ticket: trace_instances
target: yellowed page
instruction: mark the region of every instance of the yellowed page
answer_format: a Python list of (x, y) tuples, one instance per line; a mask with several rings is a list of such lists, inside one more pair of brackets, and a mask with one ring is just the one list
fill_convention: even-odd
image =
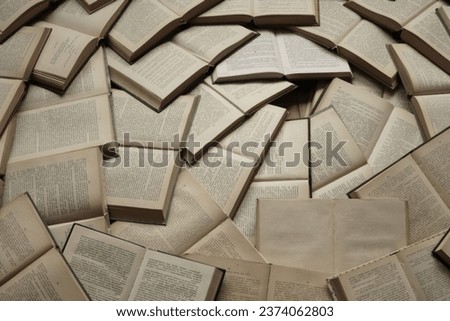
[(265, 263), (266, 261), (250, 242), (242, 235), (234, 223), (229, 219), (227, 219), (184, 253), (182, 254), (189, 258), (193, 255), (213, 256), (216, 257), (242, 260)]
[(104, 37), (108, 25), (110, 25), (114, 16), (124, 4), (127, 0), (117, 0), (101, 9), (89, 14), (79, 3), (77, 0), (67, 0), (59, 5), (51, 14), (45, 17), (45, 21), (74, 30), (100, 38)]
[(9, 122), (3, 133), (1, 134), (0, 139), (0, 176), (4, 176), (6, 172), (7, 163), (9, 159), (13, 141), (15, 132), (16, 118), (13, 116)]
[(404, 268), (405, 272), (417, 295), (418, 300), (437, 301), (446, 301), (450, 300), (450, 276), (448, 268), (436, 259), (431, 253), (433, 249), (439, 241), (443, 234), (441, 233), (436, 236), (415, 244), (400, 251), (397, 255)]
[(80, 225), (75, 225), (72, 230), (63, 252), (66, 259), (88, 294), (94, 301), (105, 300), (127, 300), (129, 296), (145, 254), (146, 250), (140, 246), (85, 227)]
[(333, 106), (340, 118), (367, 159), (370, 155), (394, 107), (387, 101), (338, 78), (335, 78), (328, 87), (318, 104), (316, 108), (316, 113), (330, 106)]
[(311, 135), (311, 145), (310, 149), (311, 161), (311, 170), (312, 192), (366, 164), (365, 157), (351, 135), (334, 109), (330, 108), (316, 114), (310, 119)]
[(378, 175), (374, 178), (358, 188), (352, 193), (352, 197), (367, 199), (383, 199), (388, 198), (399, 199), (408, 201), (410, 243), (416, 242), (434, 234), (440, 231), (450, 224), (450, 211), (447, 206), (412, 157), (408, 155)]
[(165, 109), (162, 112), (158, 113), (124, 91), (116, 89), (112, 90), (112, 105), (113, 123), (117, 141), (124, 146), (132, 146), (149, 148), (180, 149), (186, 140), (188, 131), (192, 121), (193, 115), (198, 103), (197, 97), (193, 95), (183, 95), (178, 98)]
[(3, 31), (17, 19), (28, 10), (32, 8), (35, 5), (45, 1), (39, 0), (27, 0), (23, 1), (11, 0), (6, 0), (2, 2), (0, 8), (3, 13), (0, 22), (0, 30)]
[(244, 114), (250, 114), (254, 112), (256, 108), (258, 108), (280, 96), (294, 89), (295, 85), (287, 81), (252, 81), (217, 84), (213, 84), (211, 77), (207, 77), (204, 81), (205, 83), (223, 96), (241, 110)]
[(0, 210), (0, 241), (2, 245), (0, 252), (0, 284), (4, 283), (23, 268), (28, 265), (51, 248), (55, 246), (54, 242), (28, 195), (24, 194), (5, 205)]
[(59, 251), (55, 249), (51, 249), (23, 270), (14, 278), (9, 281), (0, 288), (0, 300), (11, 301), (87, 301), (90, 299), (83, 288), (75, 277), (73, 273)]
[(450, 99), (450, 94), (438, 94), (434, 95), (428, 95), (412, 96), (412, 102), (415, 108), (417, 108), (416, 113), (420, 113), (423, 118), (423, 123), (419, 117), (419, 124), (424, 127), (425, 135), (427, 138), (431, 138), (449, 126), (450, 126), (450, 110), (448, 107), (448, 102)]
[(335, 281), (339, 281), (347, 298), (339, 298), (340, 300), (357, 301), (416, 301), (418, 299), (414, 292), (396, 255), (389, 255), (345, 272), (337, 276)]
[(251, 0), (227, 0), (221, 2), (217, 5), (212, 8), (201, 15), (200, 14), (200, 18), (213, 18), (219, 16), (247, 15), (249, 16), (252, 15), (253, 1)]
[(267, 298), (267, 300), (274, 301), (331, 301), (332, 299), (331, 295), (327, 286), (326, 279), (330, 274), (326, 273), (311, 271), (277, 265), (273, 265), (271, 266)]
[(410, 100), (403, 85), (404, 84), (400, 84), (393, 90), (389, 88), (385, 87), (384, 87), (382, 95), (382, 97), (388, 101), (395, 107), (401, 108), (406, 110), (407, 111), (412, 113), (413, 112), (411, 107)]
[(103, 177), (100, 167), (102, 160), (101, 153), (97, 147), (84, 150), (46, 157), (10, 164), (7, 169), (5, 179), (6, 183), (3, 198), (3, 205), (22, 193), (28, 192), (33, 200), (39, 212), (47, 224), (55, 224), (94, 217), (103, 216), (106, 209), (104, 194)]
[(29, 84), (26, 96), (19, 106), (19, 111), (24, 111), (61, 103), (85, 98), (103, 94), (108, 94), (110, 91), (110, 83), (105, 54), (103, 47), (99, 47), (95, 54), (92, 56), (74, 79), (63, 95), (59, 95), (49, 90), (39, 86), (31, 84)]
[(253, 182), (250, 186), (233, 220), (237, 227), (246, 238), (253, 244), (255, 244), (255, 233), (257, 210), (257, 200), (262, 198), (267, 199), (292, 199), (309, 198), (309, 193), (310, 189), (308, 180), (298, 180), (280, 181), (263, 181)]
[(223, 221), (227, 218), (222, 211), (187, 171), (184, 168), (180, 173), (177, 181), (169, 211), (169, 219), (166, 226), (120, 222), (118, 221), (111, 224), (111, 231), (112, 235), (120, 237), (142, 245), (148, 248), (158, 250), (176, 255), (180, 255), (206, 235)]
[(209, 288), (215, 276), (215, 267), (207, 265), (157, 251), (147, 250), (143, 259), (141, 267), (137, 276), (135, 284), (130, 295), (129, 300), (134, 301), (197, 301), (212, 300), (213, 298), (209, 297)]
[(314, 191), (312, 194), (312, 198), (317, 199), (348, 199), (347, 193), (358, 186), (366, 181), (374, 175), (372, 168), (367, 164), (355, 170)]
[(113, 128), (109, 95), (101, 95), (93, 97), (61, 104), (18, 113), (16, 115), (16, 130), (10, 157), (9, 163), (13, 163), (92, 147), (101, 146), (115, 140)]
[(25, 84), (23, 81), (14, 79), (4, 79), (0, 78), (0, 134), (4, 131), (14, 112), (17, 108), (21, 98), (22, 98), (25, 91)]
[(394, 108), (380, 135), (378, 140), (372, 152), (367, 161), (373, 170), (375, 174), (379, 172), (399, 159), (424, 142), (419, 125), (415, 116), (415, 115), (401, 108)]
[(344, 0), (320, 0), (320, 26), (308, 27), (290, 27), (290, 29), (307, 37), (329, 48), (335, 47), (345, 36), (349, 32), (352, 30), (361, 19), (360, 16), (343, 6)]
[(193, 255), (190, 258), (196, 261), (216, 266), (225, 270), (225, 274), (217, 299), (219, 301), (266, 301), (267, 288), (270, 270), (270, 265), (265, 263), (252, 262), (243, 260), (226, 258), (221, 258), (209, 256)]

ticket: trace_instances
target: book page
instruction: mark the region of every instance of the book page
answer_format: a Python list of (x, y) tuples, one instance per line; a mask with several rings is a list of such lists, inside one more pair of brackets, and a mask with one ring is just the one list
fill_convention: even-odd
[(6, 171), (7, 163), (9, 159), (13, 141), (15, 132), (16, 119), (14, 115), (9, 122), (3, 133), (1, 134), (0, 139), (0, 176), (4, 176)]
[(268, 290), (267, 296), (267, 300), (274, 301), (331, 301), (332, 298), (325, 280), (329, 275), (328, 273), (324, 273), (276, 265), (272, 265), (271, 267)]
[(90, 299), (76, 278), (59, 251), (55, 249), (51, 249), (24, 269), (14, 278), (9, 281), (0, 288), (0, 300), (13, 301), (87, 301)]
[(294, 89), (295, 85), (287, 81), (251, 81), (231, 83), (213, 84), (211, 77), (207, 77), (204, 81), (207, 85), (231, 102), (246, 115), (251, 114), (264, 105)]
[(418, 117), (419, 123), (421, 125), (425, 135), (428, 139), (434, 136), (449, 126), (450, 126), (450, 110), (448, 107), (448, 102), (450, 98), (450, 94), (437, 94), (435, 95), (427, 95), (413, 96), (411, 99), (416, 115), (422, 115)]
[(366, 181), (374, 175), (373, 171), (370, 166), (367, 164), (357, 169), (326, 185), (318, 189), (312, 193), (312, 198), (317, 199), (348, 199), (347, 193), (358, 186)]
[(49, 31), (42, 27), (30, 27), (24, 26), (11, 37), (6, 40), (0, 47), (0, 76), (3, 78), (12, 78), (28, 80), (35, 63), (38, 58), (41, 49), (45, 41), (46, 35)]
[[(429, 55), (431, 61), (448, 61), (442, 65), (449, 65), (450, 57), (450, 43), (448, 40), (449, 34), (436, 13), (436, 10), (444, 4), (443, 2), (437, 2), (426, 10), (405, 26), (404, 30), (413, 34), (419, 41), (424, 43), (432, 48), (432, 50), (436, 51), (437, 55), (433, 54), (420, 43), (417, 43), (405, 35), (405, 41), (415, 47), (425, 55)], [(406, 32), (403, 30), (402, 34)]]
[(218, 294), (217, 301), (265, 301), (266, 299), (268, 281), (271, 268), (270, 264), (255, 262), (251, 262), (243, 260), (197, 255), (193, 255), (190, 259), (207, 264), (213, 265), (225, 270), (225, 275)]
[(158, 1), (148, 0), (131, 1), (126, 10), (111, 30), (109, 34), (109, 38), (112, 42), (117, 43), (131, 52), (135, 52), (155, 37), (155, 41), (161, 40), (162, 36), (156, 37), (166, 27), (180, 19), (180, 17)]
[(225, 16), (229, 19), (226, 21), (233, 21), (233, 16), (240, 15), (252, 16), (253, 0), (227, 0), (221, 2), (206, 12), (199, 16), (199, 21), (205, 18), (215, 19), (221, 16)]
[[(180, 168), (177, 162), (178, 152), (171, 150), (165, 150), (129, 147), (118, 147), (118, 157), (109, 160), (104, 163), (103, 170), (105, 181), (105, 190), (107, 202), (110, 212), (111, 217), (115, 219), (121, 219), (134, 221), (151, 222), (162, 222), (156, 218), (158, 213), (162, 213), (164, 218), (169, 204), (177, 175)], [(139, 213), (133, 213), (133, 209), (142, 209), (146, 211)]]
[(366, 164), (365, 157), (351, 135), (334, 109), (331, 108), (314, 115), (310, 120), (311, 136), (311, 145), (310, 149), (311, 161), (310, 165), (311, 169), (312, 191), (314, 191)]
[(407, 203), (402, 200), (394, 200), (338, 200), (334, 201), (334, 227), (335, 253), (335, 272), (339, 273), (377, 258), (388, 254), (407, 245), (409, 240), (408, 222), (407, 213)]
[[(286, 109), (267, 104), (256, 112), (249, 118), (220, 141), (219, 145), (228, 152), (239, 154), (253, 161), (253, 165), (248, 160), (244, 166), (256, 166), (263, 157), (282, 125), (286, 115)], [(233, 155), (231, 154), (226, 157)]]
[(450, 143), (449, 139), (450, 135), (450, 130), (444, 130), (441, 134), (436, 136), (411, 154), (414, 159), (425, 175), (444, 201), (450, 209), (450, 182), (448, 176), (450, 172), (450, 161), (449, 157), (450, 153)]
[(217, 65), (213, 73), (213, 78), (214, 82), (238, 80), (242, 80), (272, 78), (280, 78), (283, 73), (283, 69), (274, 32), (270, 30), (261, 29), (257, 30), (260, 35), (242, 47), (230, 56)]
[(17, 20), (21, 15), (34, 6), (45, 1), (41, 0), (27, 0), (23, 1), (11, 0), (5, 0), (1, 3), (0, 7), (2, 14), (0, 17), (0, 30), (3, 31)]
[(310, 13), (314, 15), (316, 6), (314, 0), (254, 0), (254, 15), (257, 16), (271, 15), (284, 14), (294, 15)]
[(365, 199), (380, 199), (391, 198), (404, 200), (408, 200), (410, 243), (416, 242), (434, 234), (440, 231), (450, 224), (450, 211), (447, 206), (412, 157), (408, 155), (354, 191), (350, 196)]
[(356, 25), (361, 20), (360, 16), (343, 6), (344, 0), (320, 0), (320, 26), (308, 27), (310, 26), (300, 27), (290, 27), (290, 29), (297, 33), (304, 35), (309, 39), (313, 40), (329, 48), (335, 47)]
[[(337, 279), (332, 280), (340, 283), (345, 295), (345, 300), (354, 301), (379, 301), (383, 300), (394, 301), (414, 301), (418, 300), (404, 272), (401, 264), (396, 255), (390, 255), (345, 272), (337, 276)], [(341, 301), (344, 298), (338, 297)]]
[(393, 44), (388, 47), (391, 54), (396, 64), (401, 79), (405, 87), (406, 91), (409, 95), (436, 94), (450, 92), (450, 75), (438, 67), (410, 46), (406, 44)]
[(53, 75), (59, 78), (66, 79), (75, 67), (84, 49), (90, 45), (95, 40), (95, 37), (67, 28), (66, 28), (42, 21), (37, 21), (34, 26), (51, 28), (52, 31), (36, 63), (36, 64), (32, 74), (41, 73)]
[(223, 221), (227, 218), (221, 210), (187, 171), (182, 169), (179, 175), (172, 198), (172, 200), (169, 211), (169, 217), (166, 226), (145, 224), (120, 222), (118, 221), (111, 224), (111, 234), (144, 246), (150, 249), (159, 250), (171, 254), (180, 255), (206, 235)]
[[(386, 44), (396, 43), (395, 39), (386, 31), (366, 20), (361, 20), (356, 26), (338, 45), (338, 52), (343, 49), (358, 57), (357, 61), (352, 61), (362, 69), (372, 75), (372, 68), (374, 73), (380, 73), (384, 77), (394, 80), (397, 73), (397, 70), (386, 48)], [(371, 39), (370, 43), (366, 42), (369, 37)]]
[(207, 68), (207, 63), (171, 42), (166, 42), (152, 50), (133, 64), (134, 65), (130, 65), (113, 51), (108, 48), (106, 50), (112, 81), (118, 83), (125, 90), (136, 96), (137, 94), (144, 93), (140, 99), (144, 100), (146, 103), (156, 109), (160, 109), (161, 101), (177, 91), (184, 90), (184, 86), (187, 86), (192, 76), (197, 74)]
[(411, 107), (410, 100), (403, 85), (404, 84), (400, 84), (393, 90), (389, 88), (385, 87), (384, 87), (382, 95), (382, 97), (388, 101), (395, 107), (401, 108), (407, 111), (412, 113), (413, 112)]
[(9, 163), (11, 163), (83, 149), (91, 147), (100, 146), (115, 140), (112, 122), (112, 118), (109, 97), (107, 94), (61, 104), (18, 113), (16, 115), (16, 130), (10, 157)]
[[(383, 92), (388, 88), (371, 76), (356, 66), (352, 66), (353, 77), (351, 80), (351, 84), (361, 88), (374, 94), (379, 97), (383, 97)], [(399, 84), (396, 89), (400, 87)]]
[(272, 142), (269, 151), (264, 158), (264, 160), (255, 177), (254, 181), (279, 180), (307, 180), (309, 177), (309, 121), (305, 119), (285, 121), (276, 137)]
[(228, 218), (183, 254), (189, 258), (193, 255), (213, 256), (222, 258), (237, 259), (255, 262), (261, 262), (265, 263), (266, 261), (250, 242), (242, 235), (234, 223)]
[(14, 79), (6, 79), (0, 78), (0, 135), (4, 131), (11, 117), (24, 94), (25, 88), (25, 84), (23, 81)]
[(45, 21), (91, 35), (98, 38), (102, 38), (104, 37), (109, 26), (111, 26), (115, 19), (113, 18), (124, 5), (129, 0), (118, 0), (92, 13), (88, 13), (79, 3), (77, 0), (67, 0), (60, 4), (55, 10), (45, 17)]
[(95, 54), (89, 59), (85, 65), (74, 79), (63, 95), (56, 94), (54, 92), (39, 86), (31, 84), (28, 85), (27, 93), (19, 107), (19, 111), (24, 111), (75, 100), (91, 97), (102, 94), (108, 94), (110, 90), (110, 83), (104, 48), (103, 47), (99, 47)]
[(401, 108), (394, 108), (380, 135), (378, 140), (372, 152), (367, 161), (373, 170), (375, 174), (379, 172), (399, 159), (424, 142), (419, 126), (416, 119), (415, 115)]
[(437, 236), (423, 241), (399, 251), (397, 255), (404, 268), (406, 275), (410, 281), (414, 289), (417, 294), (418, 300), (437, 301), (446, 301), (450, 300), (450, 274), (448, 268), (438, 261), (431, 253), (433, 249), (439, 241), (443, 234), (441, 233)]
[(366, 159), (369, 157), (394, 107), (387, 101), (340, 79), (337, 78), (332, 81), (319, 102), (316, 108), (316, 113), (330, 106), (334, 107), (335, 110), (362, 152), (363, 152)]
[(63, 249), (67, 239), (74, 224), (79, 224), (101, 232), (108, 233), (109, 229), (109, 221), (108, 217), (97, 217), (88, 219), (71, 222), (52, 225), (48, 227), (52, 235), (60, 249)]
[(240, 232), (253, 244), (255, 244), (255, 236), (257, 205), (257, 199), (292, 199), (309, 198), (309, 184), (308, 180), (291, 180), (289, 181), (283, 181), (253, 182), (250, 186), (233, 220)]
[(199, 154), (209, 146), (215, 144), (235, 126), (242, 120), (244, 116), (242, 112), (213, 89), (205, 84), (201, 83), (192, 90), (189, 94), (194, 95), (198, 95), (200, 100), (194, 114), (191, 126), (189, 131), (186, 149), (198, 158)]
[(0, 252), (0, 284), (3, 284), (15, 274), (51, 248), (55, 246), (54, 242), (28, 195), (23, 194), (7, 204), (0, 209), (0, 242), (2, 245)]
[(64, 249), (63, 253), (66, 259), (88, 294), (94, 301), (105, 300), (119, 300), (123, 301), (128, 299), (146, 251), (143, 247), (79, 225), (74, 225)]
[[(297, 35), (289, 31), (277, 31), (276, 34), (277, 43), (283, 68), (283, 73), (289, 79), (303, 78), (307, 79), (314, 78), (331, 78), (335, 76), (352, 76), (350, 67), (347, 61), (334, 53), (307, 39), (302, 36)], [(275, 3), (276, 1), (271, 1)]]
[(5, 186), (3, 198), (3, 205), (24, 192), (28, 192), (37, 209), (47, 224), (55, 224), (94, 217), (103, 216), (106, 209), (106, 205), (103, 192), (104, 190), (102, 173), (100, 169), (102, 158), (98, 147), (46, 157), (10, 164), (7, 169), (5, 177)]
[(254, 160), (226, 150), (214, 147), (207, 151), (197, 163), (187, 169), (192, 176), (228, 216), (233, 217), (249, 186), (254, 170), (255, 163)]
[(113, 124), (117, 140), (121, 145), (130, 147), (132, 146), (149, 148), (180, 149), (185, 141), (191, 123), (193, 115), (198, 103), (198, 99), (193, 95), (185, 95), (178, 98), (165, 109), (158, 113), (124, 91), (115, 89), (112, 92), (112, 106)]
[[(432, 4), (435, 0), (414, 0), (392, 1), (387, 2), (382, 0), (351, 0), (347, 7), (354, 8), (356, 12), (364, 12), (368, 16), (372, 16), (371, 12), (376, 14), (372, 20), (376, 22), (383, 20), (378, 16), (386, 17), (395, 21), (398, 25), (403, 26), (409, 21), (416, 16), (425, 8)], [(364, 8), (362, 10), (358, 7)]]
[(211, 65), (214, 65), (225, 57), (227, 53), (231, 53), (232, 49), (236, 49), (253, 37), (257, 36), (257, 33), (241, 26), (233, 25), (210, 25), (206, 26), (193, 26), (178, 33), (171, 39), (172, 42), (192, 52), (202, 59), (206, 61)]
[(179, 16), (182, 17), (183, 15), (196, 7), (210, 1), (198, 0), (157, 0), (173, 11)]
[(334, 248), (333, 227), (332, 202), (324, 200), (320, 203), (303, 200), (295, 200), (259, 199), (257, 207), (256, 247), (270, 263), (323, 272), (332, 274), (334, 270)]
[(152, 250), (147, 250), (144, 257), (134, 286), (130, 295), (129, 300), (134, 301), (190, 301), (211, 300), (215, 297), (208, 297), (208, 289), (214, 277), (215, 268), (207, 265)]

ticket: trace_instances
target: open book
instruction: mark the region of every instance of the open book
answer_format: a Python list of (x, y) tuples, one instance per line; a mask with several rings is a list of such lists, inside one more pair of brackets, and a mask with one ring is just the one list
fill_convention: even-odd
[(200, 100), (194, 114), (191, 127), (189, 131), (184, 158), (191, 164), (198, 160), (206, 152), (208, 148), (216, 144), (221, 139), (258, 110), (271, 101), (294, 89), (295, 85), (286, 81), (259, 81), (219, 84), (213, 84), (209, 76), (189, 93), (198, 96)]
[(29, 0), (25, 1), (9, 0), (4, 0), (0, 5), (0, 10), (2, 13), (0, 24), (0, 43), (2, 43), (10, 36), (15, 33), (18, 29), (24, 25), (29, 21), (36, 17), (43, 12), (50, 6), (51, 0)]
[(359, 87), (338, 79), (334, 79), (330, 84), (318, 103), (315, 112), (319, 112), (330, 106), (334, 108), (344, 124), (364, 155), (374, 172), (378, 172), (394, 162), (422, 143), (423, 140), (420, 129), (415, 116), (404, 109), (395, 107), (388, 101), (364, 90)]
[(45, 19), (34, 24), (36, 26), (51, 27), (52, 31), (45, 45), (32, 73), (32, 80), (42, 86), (52, 90), (60, 94), (64, 93), (70, 84), (96, 50), (100, 41), (105, 35), (109, 29), (126, 7), (128, 0), (118, 0), (114, 3), (90, 15), (85, 12), (81, 7), (76, 0), (69, 0), (64, 3), (49, 15)]
[(4, 132), (14, 113), (17, 109), (20, 103), (25, 95), (26, 86), (24, 82), (20, 80), (14, 79), (8, 79), (0, 78), (0, 135)]
[(366, 160), (363, 153), (360, 149), (334, 108), (331, 107), (313, 115), (310, 119), (310, 135), (311, 139), (310, 150), (310, 154), (311, 188), (313, 193), (318, 189), (355, 170), (367, 164)]
[(267, 260), (272, 263), (328, 273), (338, 273), (389, 253), (408, 244), (407, 215), (406, 201), (394, 200), (282, 200), (259, 199), (257, 213), (256, 247)]
[(450, 124), (450, 110), (448, 107), (448, 103), (450, 100), (450, 93), (446, 94), (424, 95), (413, 96), (411, 99), (412, 106), (425, 138), (429, 139), (448, 127)]
[(450, 225), (450, 188), (448, 184), (447, 175), (450, 169), (450, 159), (446, 156), (450, 151), (450, 129), (447, 129), (426, 142), (392, 165), (355, 189), (349, 195), (354, 198), (371, 199), (378, 199), (391, 198), (408, 200), (410, 236), (412, 242), (418, 241), (441, 231)]
[(68, 300), (72, 301), (83, 300), (89, 300), (88, 296), (59, 251), (56, 244), (27, 194), (23, 194), (0, 209), (0, 237), (2, 244), (0, 251), (0, 263), (2, 270), (0, 277), (0, 300), (15, 301), (21, 300), (33, 301)]
[(32, 84), (28, 84), (26, 95), (20, 105), (18, 111), (27, 111), (51, 105), (56, 105), (86, 98), (102, 95), (110, 95), (110, 82), (104, 47), (100, 47), (87, 62), (80, 72), (74, 79), (63, 95), (59, 95), (50, 90), (44, 88), (40, 86)]
[(116, 0), (77, 0), (84, 9), (89, 13), (91, 13), (101, 8), (110, 4)]
[(131, 65), (110, 48), (106, 49), (112, 82), (128, 92), (155, 110), (160, 111), (178, 96), (203, 77), (208, 72), (209, 68), (256, 35), (253, 31), (240, 26), (194, 26), (179, 33), (169, 41), (158, 46), (147, 53), (137, 61)]
[(94, 218), (100, 218), (107, 220), (106, 200), (104, 194), (103, 174), (100, 166), (102, 162), (102, 155), (97, 147), (88, 149), (14, 163), (8, 165), (5, 176), (5, 188), (3, 198), (3, 205), (23, 193), (28, 192), (45, 222), (49, 225), (65, 223)]
[(108, 208), (112, 219), (140, 222), (165, 224), (166, 222), (173, 191), (180, 167), (180, 151), (183, 147), (192, 118), (193, 112), (197, 105), (198, 100), (196, 96), (181, 96), (160, 113), (155, 112), (122, 90), (113, 90), (112, 98), (113, 103), (114, 126), (117, 137), (117, 141), (121, 146), (118, 150), (119, 156), (106, 161), (103, 168), (105, 179)]
[(258, 26), (264, 25), (273, 26), (298, 25), (317, 25), (319, 22), (319, 0), (228, 0), (224, 1), (193, 20), (193, 24), (213, 24), (222, 23), (247, 24), (252, 22)]
[(140, 0), (138, 1), (131, 1), (130, 5), (111, 31), (108, 37), (108, 45), (129, 63), (136, 61), (151, 49), (155, 47), (184, 24), (201, 13), (209, 9), (223, 0), (187, 0), (183, 1), (163, 0)]
[(188, 168), (189, 173), (197, 180), (204, 189), (217, 203), (226, 214), (233, 218), (249, 187), (255, 174), (269, 147), (269, 143), (280, 129), (286, 116), (286, 111), (282, 108), (276, 107), (272, 105), (266, 105), (255, 113), (255, 114), (236, 129), (220, 141), (219, 146), (211, 148), (199, 161)]
[(48, 28), (24, 26), (20, 29), (10, 38), (7, 41), (0, 45), (0, 78), (13, 78), (28, 81), (31, 75), (33, 69), (45, 43), (51, 31), (52, 30)]
[(219, 267), (226, 271), (217, 299), (220, 301), (289, 301), (327, 301), (332, 300), (331, 294), (327, 287), (326, 279), (330, 274), (314, 271), (310, 271), (296, 268), (257, 262), (246, 261), (237, 259), (221, 258), (207, 256), (195, 255), (190, 257), (193, 260)]
[(212, 76), (214, 82), (224, 82), (245, 80), (285, 78), (291, 80), (342, 77), (351, 77), (352, 73), (346, 60), (339, 57), (311, 41), (286, 30), (270, 30), (262, 29), (258, 31), (261, 35), (244, 46), (216, 66)]
[(434, 249), (433, 248), (432, 254), (448, 267), (450, 268), (450, 229), (449, 229), (438, 243)]
[(411, 0), (395, 1), (373, 0), (350, 0), (345, 2), (345, 6), (349, 8), (369, 20), (383, 27), (392, 31), (399, 31), (410, 21), (416, 17), (433, 4), (437, 0)]
[(339, 300), (379, 301), (383, 300), (390, 301), (422, 300), (437, 301), (450, 301), (450, 270), (443, 265), (430, 253), (442, 237), (443, 233), (436, 235), (399, 250), (395, 252), (332, 277), (328, 280), (334, 299)]
[(4, 177), (6, 170), (7, 165), (10, 155), (15, 129), (16, 119), (17, 118), (13, 117), (4, 131), (1, 135), (0, 138), (0, 177)]
[[(397, 71), (386, 49), (386, 44), (392, 43), (396, 43), (395, 39), (387, 32), (376, 25), (362, 18), (350, 10), (343, 6), (343, 1), (335, 0), (321, 0), (321, 22), (319, 27), (290, 27), (291, 30), (328, 48), (336, 48), (339, 55), (355, 65), (388, 87), (393, 88), (397, 85)], [(370, 42), (366, 41), (370, 38)]]
[[(214, 300), (219, 289), (223, 277), (224, 271), (215, 267), (149, 249), (122, 239), (75, 224), (71, 232), (63, 251), (64, 255), (85, 288), (93, 300), (173, 301), (178, 300), (187, 301)], [(96, 253), (103, 253), (97, 256)]]
[(441, 69), (413, 48), (407, 44), (399, 44), (401, 43), (388, 45), (388, 49), (398, 70), (401, 79), (406, 91), (410, 95), (424, 95), (433, 94), (450, 93), (450, 75)]
[(438, 2), (431, 6), (405, 26), (401, 33), (402, 40), (409, 44), (435, 64), (448, 73), (450, 73), (450, 45), (449, 40), (450, 36), (435, 11), (443, 6), (444, 2)]

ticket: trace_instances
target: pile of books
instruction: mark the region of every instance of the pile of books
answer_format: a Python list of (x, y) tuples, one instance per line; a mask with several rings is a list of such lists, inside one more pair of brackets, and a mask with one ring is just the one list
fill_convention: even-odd
[(444, 1), (324, 0), (133, 0), (4, 0), (0, 7), (0, 300), (432, 300), (450, 300), (450, 181), (450, 3)]

